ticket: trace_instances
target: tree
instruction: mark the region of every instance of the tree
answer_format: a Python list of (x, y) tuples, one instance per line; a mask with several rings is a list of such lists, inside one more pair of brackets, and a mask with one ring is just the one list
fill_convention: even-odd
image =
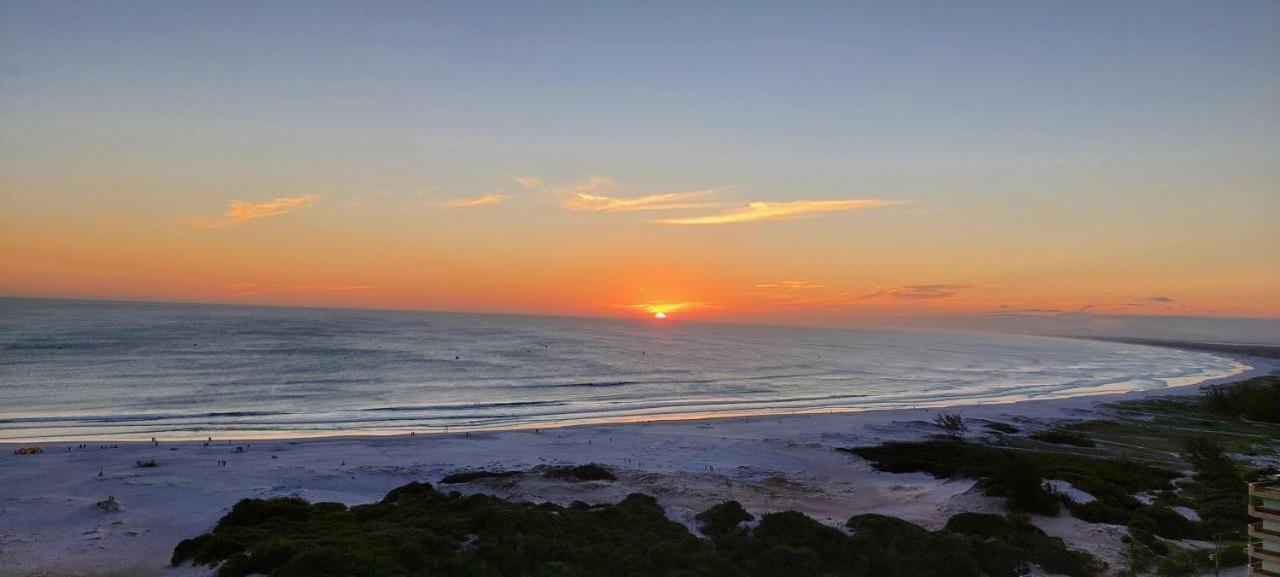
[(934, 423), (945, 431), (948, 436), (954, 439), (959, 439), (967, 430), (967, 426), (964, 421), (962, 416), (958, 414), (940, 413), (934, 417)]

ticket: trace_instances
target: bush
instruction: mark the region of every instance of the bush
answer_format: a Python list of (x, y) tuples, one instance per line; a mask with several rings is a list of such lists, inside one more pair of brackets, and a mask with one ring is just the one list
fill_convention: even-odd
[(1043, 531), (1027, 522), (989, 514), (971, 513), (961, 513), (951, 518), (943, 530), (1006, 543), (1023, 552), (1028, 560), (1040, 566), (1048, 572), (1062, 574), (1074, 577), (1094, 576), (1106, 568), (1103, 564), (1086, 553), (1067, 548), (1061, 538), (1047, 536)]
[(1014, 454), (1006, 455), (993, 476), (987, 480), (987, 494), (992, 495), (1000, 495), (1007, 499), (1008, 507), (1014, 511), (1051, 516), (1058, 515), (1060, 507), (1058, 499), (1046, 489), (1038, 466), (1033, 462), (1022, 458)]
[(1048, 443), (1090, 448), (1097, 445), (1090, 439), (1080, 434), (1060, 429), (1040, 432), (1030, 435), (1029, 438)]
[[(871, 461), (875, 469), (891, 473), (924, 472), (939, 478), (949, 478), (957, 476), (983, 478), (992, 476), (1006, 455), (1014, 453), (1008, 449), (953, 440), (934, 440), (919, 442), (893, 442), (871, 447), (857, 447), (843, 450)], [(1111, 490), (1126, 493), (1172, 489), (1171, 480), (1180, 477), (1179, 473), (1163, 468), (1126, 461), (1111, 460), (1079, 455), (1019, 450), (1018, 455), (1039, 467), (1044, 478), (1065, 480), (1077, 487), (1094, 495)]]
[(698, 539), (683, 526), (668, 519), (654, 498), (633, 493), (617, 504), (592, 506), (516, 503), (485, 495), (442, 494), (427, 484), (413, 483), (392, 491), (381, 502), (348, 508), (335, 504), (309, 504), (296, 499), (247, 499), (237, 504), (209, 533), (182, 542), (174, 551), (172, 563), (221, 564), (218, 577), (244, 577), (253, 573), (275, 577), (417, 577), (425, 575), (461, 575), (483, 577), (798, 577), (802, 576), (859, 577), (1014, 577), (1025, 559), (1072, 577), (1092, 577), (1100, 565), (1085, 553), (1071, 550), (1028, 524), (989, 515), (962, 514), (952, 518), (946, 530), (931, 532), (903, 520), (877, 515), (861, 515), (847, 520), (852, 536), (794, 511), (765, 515), (753, 531), (740, 526), (752, 517), (739, 504), (727, 501), (696, 516), (713, 540)]
[(485, 471), (464, 471), (451, 474), (444, 477), (440, 480), (440, 484), (455, 484), (468, 483), (476, 480), (490, 478), (508, 478), (523, 475), (522, 471)]
[(939, 413), (934, 417), (934, 423), (946, 433), (949, 437), (959, 439), (967, 430), (967, 426), (961, 415), (957, 414)]
[(1020, 431), (1019, 429), (1006, 423), (998, 422), (987, 422), (984, 426), (989, 429), (1002, 433), (1009, 434), (1014, 434)]
[[(1057, 505), (1048, 502), (1055, 498), (1037, 479), (1056, 479), (1069, 482), (1075, 487), (1094, 496), (1096, 500), (1086, 504), (1068, 502), (1067, 506), (1072, 515), (1089, 522), (1126, 525), (1134, 515), (1150, 507), (1133, 497), (1133, 493), (1172, 490), (1171, 480), (1180, 475), (1168, 469), (1127, 461), (1114, 460), (1070, 454), (1017, 450), (953, 440), (936, 440), (927, 442), (887, 443), (873, 447), (859, 447), (845, 450), (871, 461), (875, 469), (888, 472), (926, 472), (940, 478), (961, 476), (981, 478), (989, 494), (1006, 496), (1013, 510), (1055, 515)], [(1166, 522), (1162, 517), (1155, 525), (1157, 531), (1170, 538), (1183, 538), (1188, 533), (1202, 532), (1206, 529), (1192, 522), (1193, 529), (1189, 530), (1178, 521)], [(1164, 516), (1165, 511), (1156, 511), (1153, 515)], [(1010, 460), (1028, 469), (1020, 470)]]
[(565, 479), (573, 481), (594, 481), (598, 480), (609, 481), (616, 481), (617, 477), (613, 472), (601, 465), (595, 464), (584, 465), (571, 467), (560, 467), (547, 469), (544, 473), (545, 477), (560, 479)]
[(1193, 467), (1193, 482), (1186, 491), (1193, 501), (1198, 513), (1210, 532), (1215, 533), (1230, 532), (1241, 533), (1249, 520), (1247, 513), (1248, 485), (1239, 467), (1228, 457), (1220, 446), (1209, 437), (1192, 437), (1184, 442), (1184, 455)]
[(723, 536), (732, 531), (738, 529), (740, 524), (744, 522), (754, 520), (754, 516), (749, 513), (736, 501), (726, 501), (698, 514), (696, 518), (699, 522), (699, 528), (706, 535), (713, 538)]
[(1254, 421), (1280, 423), (1280, 377), (1266, 376), (1237, 383), (1207, 387), (1202, 395), (1202, 405), (1211, 413), (1232, 418), (1242, 417)]

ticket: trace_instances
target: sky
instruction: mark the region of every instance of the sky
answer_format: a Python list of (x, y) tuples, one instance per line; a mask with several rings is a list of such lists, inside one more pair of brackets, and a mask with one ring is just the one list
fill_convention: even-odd
[(0, 1), (0, 295), (618, 316), (769, 322), (849, 323), (900, 317), (1046, 318), (1117, 315), (1280, 319), (1280, 1), (1224, 2), (537, 2), (20, 2)]

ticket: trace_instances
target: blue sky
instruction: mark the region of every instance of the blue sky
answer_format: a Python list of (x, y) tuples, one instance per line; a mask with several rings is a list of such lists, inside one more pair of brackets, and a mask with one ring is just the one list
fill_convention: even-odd
[(5, 121), (12, 127), (82, 124), (99, 130), (225, 132), (274, 138), (388, 140), (428, 146), (600, 155), (624, 154), (697, 163), (771, 162), (801, 168), (838, 162), (845, 168), (896, 169), (919, 166), (976, 168), (1080, 162), (1268, 159), (1254, 148), (1280, 146), (1275, 123), (1280, 63), (1280, 5), (1274, 2), (1152, 2), (722, 3), (491, 3), (325, 3), (7, 2), (4, 7)]

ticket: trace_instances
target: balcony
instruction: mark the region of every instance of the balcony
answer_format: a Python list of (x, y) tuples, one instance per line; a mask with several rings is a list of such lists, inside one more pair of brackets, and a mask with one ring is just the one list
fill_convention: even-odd
[(1280, 543), (1280, 531), (1266, 529), (1260, 521), (1249, 525), (1248, 530), (1248, 535), (1254, 538), (1275, 543)]
[(1249, 555), (1254, 558), (1260, 561), (1266, 561), (1270, 563), (1280, 564), (1280, 551), (1265, 549), (1260, 542), (1249, 545)]
[(1276, 500), (1280, 501), (1280, 480), (1263, 481), (1249, 484), (1249, 495), (1257, 498), (1271, 500)]
[(1276, 509), (1263, 506), (1258, 506), (1250, 505), (1248, 508), (1248, 513), (1250, 516), (1270, 521), (1280, 522), (1280, 509)]
[(1249, 575), (1263, 577), (1280, 577), (1280, 573), (1266, 570), (1262, 568), (1261, 562), (1249, 563)]

